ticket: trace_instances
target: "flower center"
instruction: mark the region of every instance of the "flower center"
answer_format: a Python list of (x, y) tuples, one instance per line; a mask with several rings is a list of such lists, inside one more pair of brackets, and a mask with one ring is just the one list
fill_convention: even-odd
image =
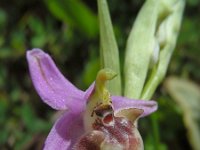
[(120, 112), (120, 114), (116, 116), (114, 115), (114, 111), (110, 94), (105, 85), (107, 80), (113, 79), (117, 75), (109, 69), (104, 69), (100, 70), (96, 78), (95, 87), (91, 93), (87, 102), (87, 106), (84, 115), (84, 125), (86, 134), (82, 136), (75, 146), (79, 149), (91, 149), (112, 150), (116, 149), (121, 150), (139, 150), (138, 148), (142, 147), (142, 140), (140, 135), (137, 129), (132, 122), (128, 120), (126, 113), (131, 112), (131, 110), (124, 111)]
[(99, 122), (106, 126), (110, 126), (114, 125), (114, 112), (113, 108), (111, 104), (101, 104), (97, 106), (96, 106), (93, 111), (96, 115), (97, 117), (95, 121), (95, 122)]

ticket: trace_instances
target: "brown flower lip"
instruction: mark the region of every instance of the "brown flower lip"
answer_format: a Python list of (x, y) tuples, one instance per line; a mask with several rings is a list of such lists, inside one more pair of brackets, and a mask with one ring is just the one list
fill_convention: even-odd
[(80, 139), (75, 146), (76, 148), (74, 149), (79, 150), (92, 150), (90, 149), (101, 150), (108, 149), (113, 150), (117, 149), (118, 150), (140, 150), (143, 146), (143, 142), (141, 137), (137, 129), (131, 121), (124, 117), (118, 117), (114, 116), (114, 110), (112, 109), (112, 105), (108, 105), (99, 104), (101, 105), (97, 105), (94, 109), (94, 111), (97, 116), (96, 120), (95, 121), (92, 126), (94, 130), (90, 132), (80, 138)]

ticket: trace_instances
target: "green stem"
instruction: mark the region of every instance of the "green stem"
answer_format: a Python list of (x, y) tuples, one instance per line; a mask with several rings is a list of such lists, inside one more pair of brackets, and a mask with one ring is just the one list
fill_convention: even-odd
[(160, 144), (161, 144), (160, 141), (159, 129), (158, 125), (158, 121), (156, 115), (154, 115), (154, 114), (150, 117), (153, 130), (154, 144), (154, 148), (155, 150), (159, 150)]

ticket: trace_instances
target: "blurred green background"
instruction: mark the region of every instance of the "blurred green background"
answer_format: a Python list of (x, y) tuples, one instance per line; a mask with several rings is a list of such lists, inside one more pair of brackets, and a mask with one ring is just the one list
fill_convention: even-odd
[[(48, 0), (44, 1), (34, 0), (9, 0), (0, 0), (0, 150), (9, 150), (14, 149), (18, 150), (33, 149), (41, 149), (44, 141), (54, 122), (59, 113), (42, 103), (39, 97), (35, 91), (31, 82), (25, 57), (26, 50), (36, 47), (40, 48), (51, 54), (57, 65), (68, 79), (80, 88), (85, 90), (95, 78), (97, 72), (99, 68), (99, 37), (97, 11), (97, 2), (93, 0)], [(153, 116), (158, 122), (152, 122), (148, 117), (140, 121), (139, 128), (144, 140), (146, 150), (154, 150), (154, 144), (156, 140), (160, 141), (159, 149), (188, 150), (192, 149), (191, 145), (199, 147), (200, 123), (200, 90), (199, 86), (200, 82), (200, 53), (199, 49), (200, 37), (200, 0), (188, 0), (186, 6), (181, 30), (175, 52), (171, 61), (165, 81), (160, 85), (153, 98), (159, 102), (159, 109)], [(108, 0), (109, 7), (120, 52), (121, 66), (123, 66), (124, 52), (125, 43), (135, 18), (144, 1), (138, 0)], [(152, 128), (153, 123), (156, 123), (159, 130), (159, 137), (155, 137)]]

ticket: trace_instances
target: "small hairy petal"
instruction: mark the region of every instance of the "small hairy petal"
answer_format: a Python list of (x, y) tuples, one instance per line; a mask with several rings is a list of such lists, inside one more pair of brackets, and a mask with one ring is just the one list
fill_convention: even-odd
[(128, 120), (133, 122), (139, 118), (142, 114), (144, 111), (141, 109), (133, 108), (130, 108), (126, 109), (122, 109), (116, 113), (115, 114), (116, 117), (124, 117), (128, 119)]
[(143, 110), (143, 113), (138, 117), (143, 117), (148, 115), (152, 113), (157, 110), (157, 102), (153, 101), (141, 100), (135, 100), (124, 97), (118, 96), (112, 96), (112, 101), (114, 109), (114, 110), (116, 114), (122, 110), (127, 109), (134, 108)]
[(73, 146), (76, 142), (79, 137), (84, 133), (83, 124), (81, 113), (74, 113), (70, 111), (71, 112), (66, 112), (54, 125), (49, 134), (45, 142), (44, 149), (45, 150), (58, 150), (56, 149), (63, 150), (71, 150)]
[(34, 84), (35, 88), (42, 100), (50, 106), (55, 109), (62, 110), (69, 108), (75, 108), (74, 106), (78, 107), (79, 106), (86, 102), (83, 102), (84, 92), (78, 89), (71, 83), (62, 75), (49, 55), (43, 52), (42, 50), (38, 49), (32, 49), (34, 50), (27, 51), (27, 58), (30, 72), (33, 84)]

